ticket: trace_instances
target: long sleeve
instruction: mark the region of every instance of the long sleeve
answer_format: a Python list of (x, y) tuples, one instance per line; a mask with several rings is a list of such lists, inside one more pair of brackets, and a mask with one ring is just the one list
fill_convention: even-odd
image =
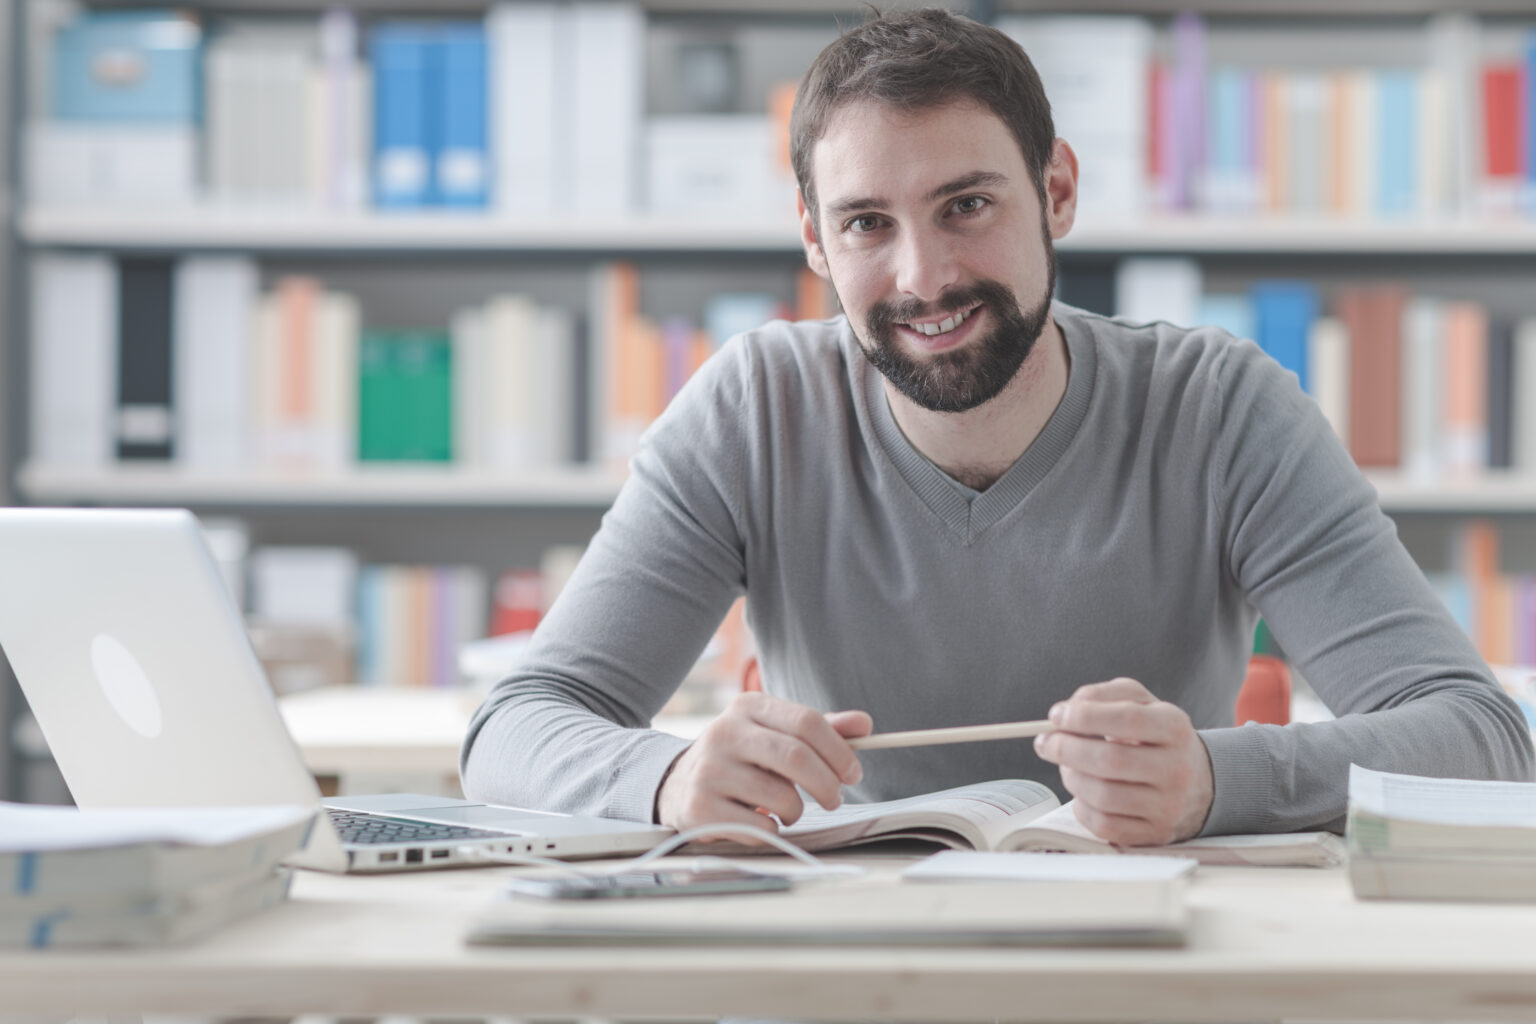
[(565, 589), (535, 632), (527, 659), (513, 675), (499, 683), (473, 718), (462, 749), (460, 768), (466, 794), (489, 802), (649, 821), (655, 794), (665, 771), (687, 743), (647, 727), (651, 719), (674, 692), (745, 583), (739, 496), (744, 462), (742, 428), (732, 410), (740, 410), (747, 379), (733, 345), (707, 364), (645, 437), (626, 482)]
[(1529, 780), (1533, 772), (1530, 733), (1518, 708), (1504, 693), (1399, 541), (1373, 490), (1294, 378), (1244, 343), (1230, 347), (1221, 377), (1219, 441), (1211, 498), (1222, 526), (1229, 571), (1265, 619), (1289, 658), (1338, 717), (1330, 722), (1204, 730), (1215, 771), (1216, 793), (1206, 834), (1342, 827), (1348, 764), (1432, 776)]

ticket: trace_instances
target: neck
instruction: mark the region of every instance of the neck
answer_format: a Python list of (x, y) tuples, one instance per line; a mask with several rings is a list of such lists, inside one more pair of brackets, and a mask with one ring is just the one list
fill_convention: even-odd
[(959, 482), (978, 490), (985, 490), (1008, 470), (1038, 437), (1065, 394), (1070, 362), (1064, 338), (1053, 318), (1048, 318), (1036, 345), (1008, 385), (994, 399), (964, 413), (937, 413), (922, 408), (900, 394), (888, 380), (883, 382), (889, 406), (905, 437), (927, 458)]

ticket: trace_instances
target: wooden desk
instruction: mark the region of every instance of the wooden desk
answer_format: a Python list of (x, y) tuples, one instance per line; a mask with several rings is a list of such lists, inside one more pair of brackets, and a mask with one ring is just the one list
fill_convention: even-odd
[(459, 942), (467, 923), (493, 895), (506, 868), (395, 876), (341, 877), (303, 873), (288, 905), (233, 927), (193, 948), (113, 954), (12, 953), (0, 955), (0, 1007), (9, 1014), (160, 1012), (228, 1015), (365, 1014), (709, 1017), (739, 1015), (809, 1019), (1247, 1021), (1305, 1018), (1529, 1020), (1536, 1011), (1536, 907), (1355, 902), (1340, 870), (1201, 868), (1190, 890), (1194, 927), (1188, 949), (1101, 950), (635, 949), (468, 949)]
[[(473, 713), (481, 702), (481, 695), (464, 689), (398, 689), (349, 686), (322, 688), (284, 696), (277, 701), (285, 723), (312, 774), (338, 777), (343, 794), (400, 790), (456, 794), (459, 751)], [(691, 739), (701, 731), (708, 718), (666, 717), (656, 720), (655, 727)]]

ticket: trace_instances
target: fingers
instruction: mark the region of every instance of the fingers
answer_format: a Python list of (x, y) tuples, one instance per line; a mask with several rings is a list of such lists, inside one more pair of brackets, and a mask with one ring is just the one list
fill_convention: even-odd
[(873, 724), (864, 712), (842, 712), (825, 715), (807, 707), (760, 693), (741, 694), (679, 757), (661, 784), (656, 803), (660, 822), (681, 829), (706, 823), (726, 821), (763, 826), (766, 811), (788, 825), (800, 819), (804, 807), (799, 786), (825, 808), (835, 808), (842, 803), (842, 786), (862, 778), (862, 767), (844, 737), (868, 734)]
[(857, 710), (826, 713), (824, 717), (837, 733), (846, 740), (869, 735), (873, 730), (873, 720), (867, 712)]
[(811, 793), (823, 806), (832, 807), (840, 803), (840, 785), (856, 783), (862, 776), (862, 767), (855, 753), (823, 714), (808, 707), (760, 693), (747, 693), (739, 696), (734, 702), (750, 719), (768, 730), (768, 734), (753, 733), (753, 738), (767, 750), (754, 748), (752, 752), (767, 760), (753, 759), (759, 766), (782, 774)]
[(1149, 744), (1165, 744), (1176, 741), (1188, 725), (1187, 715), (1174, 705), (1157, 701), (1146, 701), (1118, 696), (1112, 698), (1103, 691), (1096, 695), (1084, 697), (1079, 695), (1053, 706), (1049, 713), (1049, 720), (1060, 730), (1079, 735), (1108, 738), (1116, 741)]
[(1078, 819), (1107, 841), (1125, 845), (1162, 844), (1197, 834), (1214, 797), (1214, 782), (1205, 746), (1183, 709), (1159, 700), (1135, 679), (1122, 678), (1080, 687), (1071, 698), (1052, 707), (1049, 716), (1058, 731), (1036, 738), (1035, 750), (1042, 759), (1060, 766), (1063, 785), (1075, 797), (1074, 806)]

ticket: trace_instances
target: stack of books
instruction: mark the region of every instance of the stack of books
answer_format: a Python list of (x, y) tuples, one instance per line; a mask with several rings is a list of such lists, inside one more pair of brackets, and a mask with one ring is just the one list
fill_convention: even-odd
[(1441, 900), (1536, 901), (1536, 783), (1427, 778), (1374, 771), (1351, 765), (1346, 836), (1351, 884), (1357, 897)]
[(303, 846), (314, 820), (314, 808), (296, 806), (154, 809), (93, 809), (0, 803), (0, 947), (42, 948), (151, 945), (189, 940), (281, 902), (286, 896), (291, 874), (280, 862)]

